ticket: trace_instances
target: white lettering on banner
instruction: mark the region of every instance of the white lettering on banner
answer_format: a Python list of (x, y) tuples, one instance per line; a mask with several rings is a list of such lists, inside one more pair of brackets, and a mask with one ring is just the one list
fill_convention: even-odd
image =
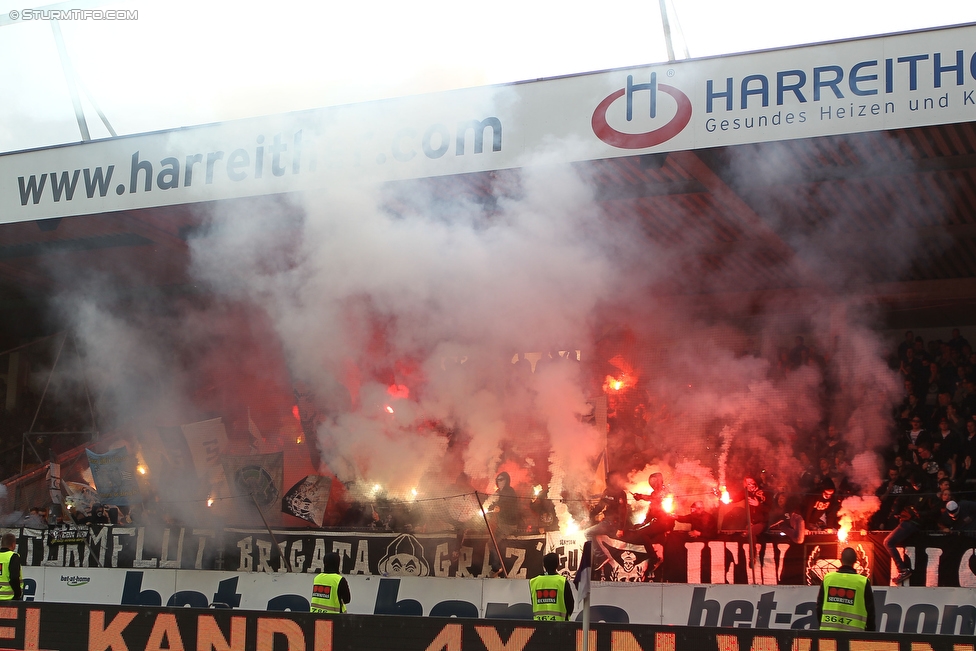
[(117, 527), (112, 529), (112, 540), (113, 538), (112, 549), (111, 564), (109, 567), (113, 568), (118, 567), (118, 558), (122, 548), (121, 536), (132, 536), (136, 535), (136, 529), (128, 527), (124, 528)]
[(64, 561), (63, 566), (81, 567), (87, 559), (87, 555), (84, 550), (80, 549), (78, 545), (62, 545), (65, 549)]
[(256, 541), (256, 545), (258, 552), (258, 558), (256, 570), (254, 571), (271, 573), (275, 571), (270, 567), (271, 551), (271, 543), (272, 542), (260, 539)]
[[(735, 570), (741, 562), (746, 564), (747, 582), (768, 585), (778, 585), (782, 576), (786, 553), (790, 548), (789, 543), (755, 543), (756, 568), (749, 568), (749, 549), (747, 544), (742, 544), (732, 541), (710, 541), (708, 545), (711, 558), (711, 580), (716, 583), (722, 576), (727, 584), (735, 583)], [(687, 554), (687, 583), (702, 583), (701, 573), (705, 544), (700, 542), (686, 542), (685, 547)]]
[(976, 588), (976, 575), (970, 570), (972, 559), (974, 553), (974, 549), (968, 549), (963, 554), (960, 560), (960, 564), (958, 570), (959, 586), (965, 588)]
[(65, 551), (66, 546), (62, 545), (57, 547), (54, 558), (46, 558), (41, 561), (41, 566), (64, 567)]
[(367, 575), (371, 574), (369, 563), (369, 559), (368, 540), (360, 540), (357, 545), (357, 551), (355, 559), (355, 564), (351, 572), (353, 574), (363, 574)]
[(344, 559), (349, 558), (349, 559), (353, 558), (352, 549), (352, 544), (350, 543), (338, 541), (332, 541), (332, 550), (340, 555), (340, 559), (342, 559), (342, 565), (344, 568), (345, 564)]
[(239, 566), (242, 571), (248, 572), (255, 571), (253, 565), (252, 559), (253, 547), (253, 538), (249, 536), (238, 541), (237, 546), (240, 551), (240, 561)]
[(490, 557), (492, 552), (490, 548), (491, 544), (489, 541), (485, 546), (482, 556), (483, 562), (482, 566), (477, 575), (481, 577), (488, 576), (491, 574)]
[(325, 540), (321, 538), (316, 538), (312, 554), (311, 561), (307, 570), (308, 573), (316, 574), (322, 572), (324, 568), (325, 544)]
[[(34, 546), (33, 541), (38, 539), (43, 540), (43, 532), (36, 530), (26, 529), (22, 531), (27, 540), (26, 546), (27, 550), (26, 557), (24, 561), (25, 565), (30, 565), (34, 564)], [(46, 550), (46, 546), (41, 548)], [(44, 552), (42, 552), (42, 561), (43, 557)]]
[(527, 578), (527, 570), (523, 566), (526, 553), (524, 549), (515, 547), (510, 547), (506, 549), (506, 558), (514, 560), (511, 568), (508, 572), (508, 578)]
[(441, 577), (445, 577), (449, 576), (452, 563), (448, 543), (441, 543), (436, 546), (433, 565), (435, 576)]
[(941, 557), (944, 550), (937, 548), (926, 548), (925, 552), (927, 557), (926, 568), (926, 587), (935, 587), (939, 586), (938, 575)]
[[(145, 540), (145, 534), (146, 530), (143, 526), (137, 529), (136, 540), (136, 551), (133, 563), (133, 568), (153, 568), (158, 566), (158, 558), (143, 559)], [(117, 556), (112, 560), (117, 561)], [(112, 566), (116, 566), (115, 561)]]
[[(268, 573), (275, 573), (275, 570), (271, 567), (272, 551), (272, 542), (258, 539), (255, 544), (258, 550), (258, 559), (257, 566), (254, 571)], [(285, 542), (280, 542), (278, 545), (278, 558), (286, 558)], [(284, 563), (279, 560), (277, 573), (287, 573), (288, 571)]]
[(179, 569), (181, 566), (181, 562), (184, 542), (185, 528), (180, 527), (179, 532), (175, 559), (171, 560), (168, 557), (170, 545), (171, 530), (168, 528), (164, 529), (162, 538), (161, 555), (159, 562), (159, 568)]
[[(289, 565), (293, 570), (302, 567), (302, 562), (305, 556), (300, 553), (302, 550), (304, 545), (304, 541), (299, 539), (295, 541), (292, 545), (289, 557)], [(284, 550), (281, 551), (284, 555)]]
[(687, 569), (687, 582), (693, 584), (698, 584), (702, 583), (702, 572), (701, 574), (703, 553), (705, 546), (703, 542), (689, 542), (685, 544), (687, 559), (686, 567)]
[[(97, 533), (93, 533), (90, 538), (89, 544), (90, 550), (98, 549), (98, 567), (106, 568), (106, 556), (108, 544), (108, 538), (109, 528), (103, 526)], [(85, 565), (87, 565), (87, 554), (86, 559)]]
[(193, 535), (198, 536), (198, 545), (194, 568), (198, 570), (203, 569), (203, 560), (208, 538), (215, 538), (216, 532), (211, 529), (193, 529)]
[(459, 550), (457, 577), (462, 578), (475, 576), (470, 571), (474, 556), (474, 551), (473, 547), (467, 546), (462, 546)]
[[(712, 541), (708, 543), (711, 553), (711, 571), (714, 583), (719, 578), (724, 577), (725, 583), (731, 584), (735, 584), (734, 575), (736, 566), (740, 561), (739, 548), (739, 544), (734, 542)], [(725, 552), (726, 548), (731, 554), (731, 563), (727, 558)]]

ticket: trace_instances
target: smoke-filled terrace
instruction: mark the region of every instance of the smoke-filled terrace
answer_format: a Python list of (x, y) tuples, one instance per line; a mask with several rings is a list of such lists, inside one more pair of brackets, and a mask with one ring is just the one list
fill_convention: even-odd
[[(717, 509), (724, 488), (758, 476), (767, 490), (802, 497), (799, 478), (831, 425), (840, 433), (852, 469), (852, 493), (874, 494), (899, 425), (892, 415), (904, 392), (887, 334), (891, 329), (964, 326), (973, 323), (976, 132), (964, 124), (562, 164), (540, 158), (514, 170), (374, 185), (354, 179), (302, 194), (74, 217), (0, 226), (0, 292), (4, 298), (3, 351), (55, 334), (43, 342), (7, 354), (6, 450), (8, 474), (46, 461), (57, 431), (87, 431), (99, 453), (122, 439), (149, 469), (142, 497), (182, 519), (205, 517), (219, 491), (189, 462), (183, 476), (161, 456), (160, 432), (221, 418), (228, 455), (283, 453), (283, 488), (311, 474), (335, 478), (326, 524), (360, 526), (374, 514), (379, 498), (407, 503), (494, 491), (497, 473), (507, 471), (526, 508), (539, 495), (551, 501), (561, 526), (586, 523), (594, 495), (604, 490), (607, 470), (621, 470), (632, 493), (648, 492), (647, 473), (662, 471), (678, 512), (700, 500)], [(791, 361), (800, 335), (807, 354)]]

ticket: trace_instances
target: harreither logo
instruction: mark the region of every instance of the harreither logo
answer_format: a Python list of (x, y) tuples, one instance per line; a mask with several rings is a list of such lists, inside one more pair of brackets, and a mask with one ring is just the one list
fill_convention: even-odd
[[(614, 147), (626, 149), (641, 149), (655, 146), (670, 140), (682, 131), (689, 124), (692, 114), (691, 100), (681, 91), (673, 86), (657, 83), (657, 74), (652, 72), (648, 83), (634, 83), (634, 75), (628, 75), (626, 87), (612, 93), (599, 103), (593, 114), (591, 124), (595, 135), (604, 142)], [(629, 124), (634, 118), (634, 93), (642, 91), (649, 91), (649, 118), (656, 119), (658, 110), (658, 90), (672, 97), (677, 107), (675, 113), (668, 122), (650, 131), (634, 133), (620, 131), (609, 125), (607, 114), (612, 104), (622, 97), (626, 97), (626, 120)]]

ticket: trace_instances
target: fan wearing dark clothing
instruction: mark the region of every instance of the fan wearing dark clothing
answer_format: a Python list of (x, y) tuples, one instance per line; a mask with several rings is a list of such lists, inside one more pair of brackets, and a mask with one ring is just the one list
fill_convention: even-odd
[(519, 520), (519, 503), (517, 494), (511, 484), (511, 478), (509, 473), (503, 471), (496, 476), (496, 483), (497, 491), (486, 505), (486, 511), (491, 515), (494, 522), (494, 544), (489, 545), (489, 562), (491, 569), (491, 576), (496, 577), (502, 574), (505, 570), (503, 562), (495, 551), (495, 544), (500, 544), (500, 541), (515, 534), (518, 528)]
[(496, 534), (505, 537), (515, 534), (519, 520), (519, 507), (518, 496), (511, 484), (510, 475), (506, 472), (500, 472), (496, 478), (496, 484), (497, 490), (486, 506), (486, 511), (494, 514), (497, 529)]
[(675, 521), (690, 524), (689, 537), (696, 538), (701, 537), (709, 540), (717, 535), (717, 524), (715, 516), (706, 510), (702, 501), (696, 501), (691, 505), (690, 514), (675, 516)]
[(665, 509), (663, 504), (664, 494), (664, 482), (663, 475), (659, 472), (654, 472), (649, 476), (648, 483), (652, 490), (650, 494), (633, 493), (634, 499), (650, 502), (642, 524), (626, 534), (624, 540), (633, 544), (639, 544), (643, 546), (651, 560), (651, 566), (648, 573), (653, 576), (664, 560), (654, 548), (655, 544), (663, 546), (665, 537), (674, 527), (674, 519)]
[(628, 527), (629, 521), (629, 509), (625, 489), (625, 479), (622, 473), (618, 471), (611, 471), (607, 477), (607, 486), (599, 502), (591, 511), (590, 515), (592, 520), (599, 520), (599, 523), (587, 531), (587, 536), (604, 535), (620, 539)]
[(805, 526), (808, 531), (815, 531), (829, 529), (835, 529), (839, 527), (838, 516), (840, 505), (835, 495), (835, 487), (831, 479), (827, 478), (820, 483), (821, 494), (810, 499), (805, 510)]

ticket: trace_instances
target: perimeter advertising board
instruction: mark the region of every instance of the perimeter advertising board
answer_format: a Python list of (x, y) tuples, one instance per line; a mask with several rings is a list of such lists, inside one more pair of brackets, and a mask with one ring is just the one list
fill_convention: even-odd
[[(312, 577), (307, 575), (277, 575), (171, 570), (127, 570), (88, 569), (73, 571), (54, 568), (27, 568), (26, 601), (153, 607), (214, 607), (236, 610), (308, 612)], [(812, 630), (815, 620), (816, 586), (719, 586), (596, 582), (593, 586), (591, 620), (605, 623), (794, 631)], [(353, 597), (348, 609), (351, 614), (531, 620), (527, 580), (346, 576)], [(877, 588), (874, 593), (880, 632), (972, 636), (976, 633), (976, 610), (970, 589)], [(581, 622), (582, 614), (578, 607), (572, 619)]]
[(574, 161), (970, 121), (976, 116), (976, 24), (957, 27), (787, 49), (639, 67), (530, 82), (381, 101), (92, 142), (0, 156), (0, 223), (302, 191), (365, 179), (385, 181), (520, 167), (544, 155), (547, 161)]
[[(134, 608), (57, 604), (0, 607), (0, 633), (11, 649), (58, 649), (62, 651), (96, 651), (134, 649), (153, 651), (184, 649), (233, 649), (239, 651), (329, 651), (333, 649), (445, 651), (479, 650), (496, 651), (525, 651), (584, 648), (583, 632), (578, 624), (559, 622), (519, 622), (345, 615), (329, 617), (295, 613), (278, 614), (180, 609)], [(596, 624), (585, 641), (592, 651), (677, 651), (714, 649), (724, 651), (826, 650), (857, 651), (972, 651), (974, 646), (963, 637), (907, 636), (782, 631), (761, 633), (731, 629), (704, 629)]]

